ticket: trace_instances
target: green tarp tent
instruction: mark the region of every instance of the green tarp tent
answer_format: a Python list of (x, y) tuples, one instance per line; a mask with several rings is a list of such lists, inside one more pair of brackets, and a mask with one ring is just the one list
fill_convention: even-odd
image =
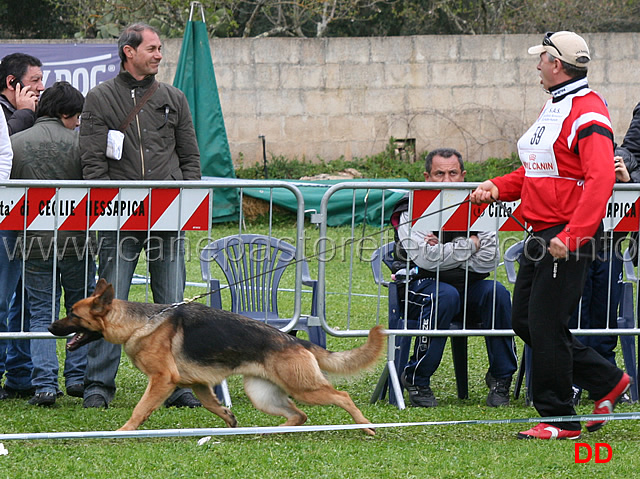
[[(190, 19), (186, 26), (173, 85), (183, 91), (188, 99), (201, 156), (201, 168), (203, 176), (235, 178), (235, 175), (220, 103), (205, 21), (194, 21)], [(239, 210), (239, 202), (237, 189), (214, 189), (212, 218), (215, 222), (236, 220)]]
[[(333, 193), (327, 205), (327, 226), (351, 225), (353, 218), (354, 224), (361, 224), (366, 216), (366, 223), (370, 225), (380, 225), (384, 204), (384, 225), (388, 224), (393, 207), (408, 191), (401, 190), (362, 189), (344, 189)], [(345, 181), (343, 180), (314, 180), (310, 181), (292, 180), (290, 182), (299, 188), (304, 198), (305, 208), (307, 218), (313, 212), (319, 212), (322, 198), (330, 186)], [(271, 200), (276, 205), (292, 211), (296, 211), (297, 202), (293, 192), (283, 188), (261, 188), (244, 188), (243, 193), (248, 196), (269, 202)], [(397, 179), (375, 180), (367, 179), (365, 180), (348, 180), (351, 181), (375, 181), (388, 182), (409, 181), (405, 179)]]

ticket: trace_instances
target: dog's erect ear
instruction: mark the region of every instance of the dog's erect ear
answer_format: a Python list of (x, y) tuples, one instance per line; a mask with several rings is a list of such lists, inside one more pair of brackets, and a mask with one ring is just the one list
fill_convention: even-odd
[(100, 278), (97, 283), (94, 291), (93, 296), (100, 296), (107, 288), (111, 286), (104, 278)]
[(93, 295), (94, 299), (91, 308), (92, 313), (98, 316), (106, 315), (111, 310), (111, 304), (114, 298), (114, 291), (113, 286), (104, 279), (100, 277)]

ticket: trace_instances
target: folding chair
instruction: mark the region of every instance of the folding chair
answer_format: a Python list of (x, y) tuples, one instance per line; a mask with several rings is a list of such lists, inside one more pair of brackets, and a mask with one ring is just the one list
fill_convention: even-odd
[[(371, 404), (383, 398), (389, 390), (389, 403), (395, 405), (400, 409), (404, 409), (405, 405), (401, 386), (398, 379), (408, 361), (411, 347), (412, 337), (390, 335), (387, 356), (388, 360), (371, 397)], [(382, 262), (391, 270), (395, 243), (390, 242), (377, 249), (372, 256), (371, 265), (375, 283), (388, 288), (388, 321), (389, 329), (399, 330), (404, 328), (404, 318), (402, 318), (400, 302), (398, 295), (396, 282), (390, 281), (385, 281), (382, 272)], [(467, 336), (451, 336), (452, 352), (458, 397), (463, 400), (468, 398), (467, 338)], [(461, 325), (457, 323), (451, 325), (451, 329), (460, 329)]]
[[(210, 298), (212, 307), (222, 308), (221, 288), (220, 281), (212, 276), (210, 268), (214, 261), (220, 268), (226, 279), (231, 298), (231, 311), (266, 323), (277, 328), (282, 328), (288, 325), (292, 319), (281, 317), (278, 310), (278, 287), (287, 267), (295, 264), (296, 248), (288, 243), (273, 237), (255, 234), (238, 234), (219, 239), (208, 244), (202, 251), (200, 256), (202, 277), (209, 285), (212, 292)], [(301, 260), (302, 276), (302, 284), (312, 287), (312, 303), (310, 316), (301, 316), (293, 330), (307, 332), (310, 341), (322, 347), (326, 347), (326, 334), (319, 321), (317, 311), (317, 281), (310, 277), (309, 266), (306, 260)]]

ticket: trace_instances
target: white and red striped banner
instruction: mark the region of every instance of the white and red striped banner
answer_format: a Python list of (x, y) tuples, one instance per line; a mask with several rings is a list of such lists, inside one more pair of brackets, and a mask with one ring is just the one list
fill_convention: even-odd
[(140, 188), (131, 189), (107, 188), (29, 188), (25, 194), (25, 188), (8, 188), (1, 189), (0, 212), (0, 230), (67, 230), (136, 231), (172, 231), (207, 230), (209, 223), (209, 189), (200, 189), (158, 188), (154, 189)]
[[(413, 223), (423, 230), (464, 231), (522, 231), (522, 227), (501, 208), (496, 204), (473, 205), (468, 202), (469, 190), (415, 190), (414, 195), (412, 215)], [(640, 191), (615, 191), (607, 206), (607, 211), (604, 220), (605, 230), (624, 231), (638, 231), (639, 225)], [(513, 202), (502, 202), (508, 212), (525, 225), (520, 210), (520, 201)]]

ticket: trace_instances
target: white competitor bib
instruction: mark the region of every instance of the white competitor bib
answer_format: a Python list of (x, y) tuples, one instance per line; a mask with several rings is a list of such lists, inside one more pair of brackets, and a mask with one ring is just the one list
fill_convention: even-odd
[[(587, 88), (583, 89), (554, 104), (552, 98), (548, 100), (543, 110), (536, 121), (519, 140), (517, 144), (519, 156), (528, 177), (560, 177), (553, 147), (559, 136), (564, 122), (570, 113), (573, 98), (585, 95), (593, 91)], [(570, 142), (573, 135), (569, 138)]]

